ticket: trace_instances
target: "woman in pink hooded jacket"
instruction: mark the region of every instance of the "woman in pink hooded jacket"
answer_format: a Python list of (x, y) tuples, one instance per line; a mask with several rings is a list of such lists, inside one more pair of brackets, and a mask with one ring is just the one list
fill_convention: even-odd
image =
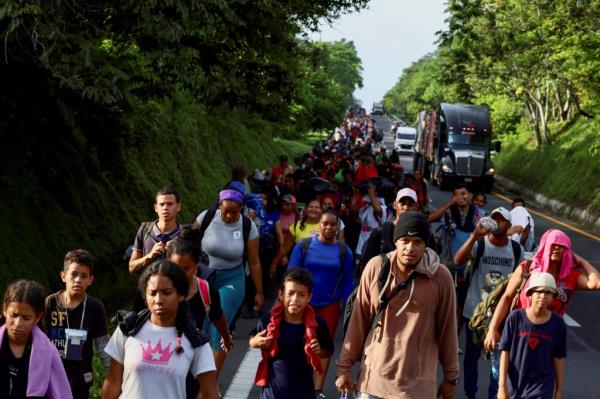
[[(552, 229), (547, 231), (541, 238), (539, 248), (532, 260), (529, 272), (548, 272), (555, 278), (558, 293), (549, 306), (550, 311), (562, 317), (576, 290), (600, 290), (600, 273), (586, 260), (573, 253), (570, 238), (560, 230)], [(495, 310), (484, 344), (486, 350), (493, 350), (500, 339), (500, 329), (506, 318), (512, 302), (516, 295), (524, 274), (526, 261), (522, 261), (511, 276), (505, 292), (501, 298)], [(529, 282), (527, 281), (524, 286), (517, 301), (515, 308), (523, 308), (527, 307), (532, 298), (525, 296)]]

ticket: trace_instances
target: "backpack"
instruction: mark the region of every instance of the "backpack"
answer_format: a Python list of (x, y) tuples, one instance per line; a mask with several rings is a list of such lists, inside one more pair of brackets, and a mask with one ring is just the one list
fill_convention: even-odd
[[(358, 264), (355, 268), (355, 282), (358, 286), (358, 282), (367, 263), (372, 257), (395, 250), (395, 245), (393, 241), (393, 234), (395, 227), (394, 222), (385, 222), (381, 227), (374, 229), (368, 239), (363, 246), (362, 253)], [(379, 234), (379, 241), (376, 254), (375, 251), (371, 244), (371, 240), (375, 240)]]
[[(472, 340), (475, 345), (482, 348), (486, 336), (495, 310), (501, 298), (505, 291), (509, 281), (509, 277), (500, 283), (488, 294), (487, 298), (478, 304), (474, 312), (473, 316), (469, 322), (469, 328), (472, 332)], [(509, 312), (513, 310), (526, 281), (529, 279), (531, 260), (527, 260), (521, 283), (511, 304)]]
[[(200, 245), (206, 230), (215, 216), (219, 206), (219, 202), (215, 201), (208, 209), (204, 217), (199, 229), (200, 233), (199, 237)], [(242, 263), (245, 264), (246, 262), (247, 247), (247, 243), (251, 229), (251, 223), (253, 223), (249, 218), (241, 213), (240, 215), (242, 218), (242, 225), (244, 245), (244, 253)], [(209, 261), (208, 255), (203, 251), (201, 251), (200, 265), (201, 264), (208, 267)]]
[[(153, 226), (155, 222), (156, 221), (152, 221), (148, 222), (144, 222), (142, 225), (143, 227), (143, 238), (142, 242), (143, 244), (150, 235), (151, 235)], [(123, 259), (124, 261), (129, 262), (133, 252), (133, 245), (129, 245), (124, 254)]]
[[(369, 332), (374, 329), (379, 322), (390, 300), (411, 282), (416, 276), (416, 272), (410, 273), (406, 279), (396, 287), (388, 296), (384, 296), (387, 281), (391, 272), (391, 262), (385, 253), (380, 254), (381, 266), (378, 276), (377, 281), (380, 303), (375, 317), (371, 324)], [(344, 309), (343, 326), (343, 331), (345, 335), (352, 312), (359, 286), (357, 286), (350, 295), (347, 301)]]
[[(136, 335), (150, 318), (150, 310), (146, 309), (139, 312), (124, 310), (118, 310), (115, 316), (110, 319), (113, 325), (120, 329), (124, 336), (128, 337), (132, 337)], [(203, 331), (196, 327), (191, 318), (186, 317), (182, 327), (183, 327), (182, 332), (188, 340), (193, 348), (197, 348), (209, 342), (209, 338)]]
[[(340, 261), (340, 265), (342, 272), (339, 277), (336, 283), (333, 293), (334, 294), (336, 293), (342, 282), (344, 277), (343, 271), (343, 267), (347, 256), (348, 246), (344, 243), (338, 242)], [(301, 267), (304, 267), (304, 263), (306, 255), (313, 237), (305, 237), (300, 242), (302, 259), (302, 263)]]
[(211, 307), (210, 287), (208, 281), (205, 280), (199, 277), (195, 277), (197, 278), (198, 287), (200, 296), (205, 309), (205, 310), (207, 317)]

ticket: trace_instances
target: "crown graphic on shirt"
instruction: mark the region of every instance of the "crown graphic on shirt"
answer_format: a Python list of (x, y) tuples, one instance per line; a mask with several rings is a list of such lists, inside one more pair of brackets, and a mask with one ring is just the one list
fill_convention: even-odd
[(142, 361), (155, 364), (168, 364), (171, 357), (175, 350), (170, 351), (171, 343), (170, 343), (164, 348), (162, 348), (161, 339), (153, 348), (149, 340), (146, 347), (140, 344), (142, 347)]

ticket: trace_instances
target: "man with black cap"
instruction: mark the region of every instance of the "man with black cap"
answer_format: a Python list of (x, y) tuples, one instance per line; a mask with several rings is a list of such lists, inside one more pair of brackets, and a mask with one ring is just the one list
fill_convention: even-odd
[[(456, 318), (456, 301), (452, 276), (446, 267), (439, 263), (439, 258), (434, 251), (425, 247), (430, 233), (426, 216), (416, 212), (404, 212), (395, 225), (394, 238), (396, 249), (384, 256), (371, 259), (363, 272), (340, 356), (337, 362), (337, 373), (336, 386), (342, 392), (356, 390), (359, 394), (358, 398), (376, 399), (381, 398), (451, 398), (459, 381)], [(351, 366), (362, 359), (361, 353), (365, 354), (357, 382), (351, 377)], [(438, 360), (443, 368), (444, 381), (438, 388), (436, 382)], [(382, 276), (385, 280), (380, 289), (379, 281)], [(380, 276), (381, 269), (390, 271)]]
[(355, 270), (355, 282), (359, 280), (363, 270), (370, 259), (380, 254), (389, 252), (395, 250), (395, 244), (393, 239), (395, 226), (399, 218), (404, 212), (411, 211), (417, 211), (417, 195), (415, 191), (410, 188), (402, 188), (397, 194), (393, 206), (396, 216), (392, 222), (384, 222), (381, 228), (378, 228), (372, 231), (367, 241), (363, 247), (362, 254), (357, 270)]

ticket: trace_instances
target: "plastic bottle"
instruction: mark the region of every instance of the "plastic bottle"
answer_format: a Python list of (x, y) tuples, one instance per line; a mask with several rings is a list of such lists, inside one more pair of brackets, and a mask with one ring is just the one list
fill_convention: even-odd
[(480, 219), (480, 221), (481, 225), (489, 231), (493, 233), (497, 231), (498, 227), (498, 225), (496, 221), (495, 221), (490, 217), (484, 217)]

